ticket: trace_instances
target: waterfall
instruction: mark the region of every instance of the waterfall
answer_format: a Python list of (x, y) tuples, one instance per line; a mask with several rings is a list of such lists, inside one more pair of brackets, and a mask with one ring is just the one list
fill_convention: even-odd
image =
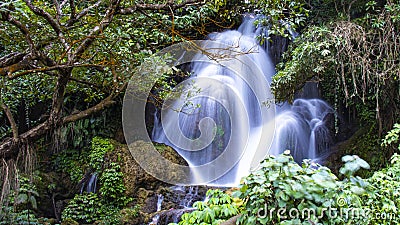
[(281, 153), (286, 149), (291, 150), (291, 153), (295, 159), (299, 164), (304, 158), (315, 159), (329, 148), (330, 140), (331, 140), (330, 133), (325, 124), (325, 120), (329, 114), (333, 113), (333, 109), (325, 102), (319, 99), (296, 99), (292, 105), (285, 104), (285, 106), (281, 108), (275, 119), (276, 123), (275, 135), (270, 153), (274, 155)]
[(95, 173), (90, 174), (88, 178), (83, 182), (80, 190), (80, 194), (82, 194), (85, 190), (88, 193), (95, 193), (97, 188), (97, 184), (98, 176), (97, 172), (93, 172)]
[[(164, 199), (164, 196), (162, 194), (158, 194), (157, 197), (157, 211), (155, 212), (160, 212), (162, 209), (162, 203)], [(158, 223), (158, 219), (159, 221), (160, 216), (161, 215), (157, 214), (152, 218), (152, 222), (149, 223), (149, 225), (157, 225)]]
[[(239, 183), (241, 177), (245, 176), (269, 153), (278, 154), (289, 148), (298, 162), (305, 158), (315, 159), (328, 145), (324, 138), (329, 139), (329, 131), (325, 125), (325, 116), (333, 111), (324, 101), (316, 99), (297, 99), (292, 105), (286, 104), (280, 107), (271, 106), (267, 104), (273, 97), (269, 89), (269, 85), (275, 72), (274, 65), (265, 49), (269, 49), (267, 44), (263, 47), (259, 45), (257, 37), (261, 35), (267, 36), (267, 29), (254, 26), (255, 17), (251, 15), (246, 15), (242, 24), (237, 31), (227, 31), (209, 35), (209, 39), (221, 44), (205, 46), (209, 49), (213, 49), (209, 55), (199, 53), (191, 64), (191, 77), (184, 82), (181, 97), (166, 101), (164, 104), (169, 106), (155, 113), (154, 126), (151, 137), (153, 141), (166, 144), (174, 148), (188, 163), (191, 169), (193, 183), (223, 186), (234, 186)], [(226, 58), (217, 62), (211, 58), (215, 54), (224, 55)]]

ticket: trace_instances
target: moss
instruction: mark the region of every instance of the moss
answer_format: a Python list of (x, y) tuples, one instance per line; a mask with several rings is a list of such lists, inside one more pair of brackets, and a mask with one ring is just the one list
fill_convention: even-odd
[(139, 208), (135, 207), (136, 208), (130, 208), (122, 209), (120, 212), (121, 216), (120, 220), (120, 224), (128, 225), (133, 224), (138, 224), (142, 222), (143, 222), (141, 217), (139, 215)]
[(61, 224), (62, 225), (78, 225), (80, 224), (76, 221), (70, 218), (66, 218), (68, 219), (63, 220)]
[(380, 139), (374, 126), (364, 126), (357, 131), (354, 135), (347, 140), (337, 144), (331, 148), (332, 155), (328, 157), (327, 162), (324, 164), (328, 167), (336, 174), (338, 174), (339, 169), (343, 164), (341, 157), (345, 155), (357, 155), (361, 158), (366, 160), (370, 164), (371, 168), (370, 170), (364, 170), (360, 171), (357, 175), (364, 177), (370, 177), (374, 172), (385, 167), (389, 161), (390, 156), (389, 152), (380, 146)]

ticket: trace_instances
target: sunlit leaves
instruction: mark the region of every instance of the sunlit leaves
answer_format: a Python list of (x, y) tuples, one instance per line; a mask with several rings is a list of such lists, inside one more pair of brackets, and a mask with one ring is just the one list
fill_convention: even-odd
[(305, 5), (303, 1), (295, 0), (283, 0), (279, 1), (273, 0), (251, 0), (250, 5), (253, 9), (258, 10), (260, 14), (264, 15), (258, 19), (256, 23), (262, 26), (266, 26), (269, 30), (269, 34), (276, 35), (280, 35), (285, 37), (289, 37), (291, 31), (305, 25), (305, 22), (308, 15), (308, 10)]
[(220, 190), (216, 189), (210, 189), (207, 193), (207, 200), (203, 202), (200, 201), (193, 204), (193, 206), (196, 210), (190, 213), (186, 213), (182, 215), (179, 225), (192, 225), (196, 224), (207, 225), (217, 225), (221, 222), (229, 218), (238, 214), (241, 206), (242, 205), (242, 201), (231, 197), (230, 195)]

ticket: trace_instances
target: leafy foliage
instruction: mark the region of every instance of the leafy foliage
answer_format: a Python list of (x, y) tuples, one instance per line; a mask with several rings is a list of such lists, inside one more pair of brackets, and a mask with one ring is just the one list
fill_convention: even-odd
[(101, 210), (102, 204), (98, 196), (94, 193), (86, 193), (81, 195), (76, 195), (68, 204), (68, 205), (64, 210), (62, 214), (62, 219), (70, 218), (77, 221), (81, 223), (92, 223), (95, 221), (100, 219), (101, 213), (100, 208)]
[(84, 169), (83, 165), (85, 165), (85, 160), (87, 159), (88, 155), (89, 154), (85, 151), (80, 151), (72, 149), (68, 149), (58, 154), (57, 155), (53, 161), (55, 168), (57, 172), (67, 173), (68, 174), (71, 181), (75, 183), (78, 183), (83, 176), (84, 174)]
[(364, 203), (366, 208), (370, 210), (370, 213), (373, 217), (370, 224), (378, 224), (382, 225), (395, 224), (400, 224), (400, 214), (399, 210), (400, 204), (400, 157), (397, 153), (392, 157), (391, 164), (388, 168), (375, 172), (372, 177), (367, 180), (371, 185), (374, 191), (369, 195), (363, 197), (362, 200)]
[[(293, 31), (297, 30), (300, 26), (304, 26), (309, 11), (306, 7), (304, 1), (298, 0), (283, 0), (279, 1), (273, 0), (250, 0), (249, 6), (254, 10), (258, 10), (261, 15), (266, 15), (260, 17), (256, 20), (256, 24), (258, 24), (267, 27), (269, 31), (267, 32), (271, 35), (278, 35), (286, 37), (290, 36), (288, 29)], [(269, 37), (261, 37), (264, 39)]]
[(19, 187), (17, 190), (12, 192), (9, 196), (10, 202), (10, 206), (3, 206), (2, 213), (0, 216), (1, 222), (0, 220), (0, 225), (13, 224), (42, 225), (36, 216), (35, 211), (37, 208), (37, 197), (39, 197), (36, 187), (29, 178), (21, 175), (18, 176)]
[(242, 203), (239, 199), (232, 198), (229, 194), (217, 189), (211, 189), (207, 191), (207, 200), (203, 202), (204, 201), (199, 201), (193, 204), (193, 206), (196, 210), (190, 213), (186, 213), (182, 215), (181, 220), (177, 225), (189, 225), (193, 224), (208, 225), (215, 225), (219, 224), (223, 221), (228, 219), (233, 216), (238, 214), (240, 210)]
[(399, 54), (399, 49), (394, 47), (399, 44), (399, 32), (400, 22), (398, 18), (399, 3), (389, 1), (382, 7), (375, 1), (370, 1), (364, 8), (362, 16), (354, 19), (340, 20), (316, 26), (309, 26), (300, 37), (296, 39), (285, 55), (282, 63), (277, 66), (277, 75), (273, 78), (272, 89), (278, 101), (292, 100), (296, 91), (300, 90), (307, 81), (321, 83), (326, 98), (333, 103), (344, 103), (348, 106), (355, 105), (361, 116), (369, 122), (377, 121), (377, 127), (380, 134), (385, 130), (390, 128), (397, 120), (393, 119), (400, 113), (393, 105), (398, 105), (399, 98), (397, 88), (400, 68), (395, 56)]
[[(362, 160), (355, 157), (345, 157), (344, 160), (349, 160), (345, 171), (348, 178), (343, 181), (338, 181), (337, 177), (331, 173), (328, 168), (305, 161), (302, 166), (299, 166), (288, 153), (276, 157), (270, 156), (261, 163), (261, 168), (244, 179), (239, 192), (238, 196), (245, 201), (245, 209), (239, 219), (239, 223), (248, 225), (255, 224), (268, 224), (272, 223), (289, 224), (309, 224), (310, 221), (316, 224), (343, 224), (356, 221), (355, 218), (330, 217), (327, 209), (332, 209), (341, 210), (347, 207), (361, 207), (360, 197), (368, 187), (368, 183), (352, 175), (361, 167), (367, 167), (367, 164)], [(340, 203), (343, 199), (345, 203)]]
[[(395, 144), (398, 144), (400, 132), (400, 124), (396, 123), (393, 128), (393, 129), (388, 132), (383, 140), (382, 144), (383, 146), (387, 146)], [(398, 145), (398, 149), (400, 150), (400, 145)]]
[[(62, 220), (71, 219), (81, 223), (92, 223), (98, 220), (102, 224), (119, 224), (119, 222), (122, 217), (120, 210), (133, 200), (125, 195), (126, 188), (124, 184), (123, 175), (117, 162), (109, 162), (105, 160), (107, 154), (110, 154), (115, 148), (109, 139), (95, 137), (92, 140), (91, 150), (86, 155), (88, 156), (83, 159), (77, 153), (70, 158), (64, 158), (61, 162), (67, 165), (67, 169), (70, 164), (74, 165), (80, 173), (85, 168), (99, 173), (100, 186), (99, 193), (84, 193), (75, 195), (74, 199), (71, 200), (66, 208), (62, 213)], [(83, 174), (82, 175), (78, 178), (82, 178)], [(79, 162), (75, 160), (80, 159)], [(76, 173), (73, 169), (72, 172)]]
[(111, 163), (108, 168), (102, 171), (100, 178), (101, 186), (99, 192), (102, 197), (103, 201), (107, 202), (110, 204), (120, 207), (124, 207), (127, 203), (131, 201), (132, 199), (125, 196), (125, 192), (126, 188), (123, 181), (123, 174), (120, 170), (120, 166), (116, 163)]
[(102, 169), (104, 161), (104, 157), (107, 152), (110, 152), (114, 150), (114, 146), (111, 143), (109, 139), (105, 139), (98, 137), (94, 137), (92, 140), (92, 146), (91, 151), (89, 155), (89, 164), (95, 171), (99, 171)]

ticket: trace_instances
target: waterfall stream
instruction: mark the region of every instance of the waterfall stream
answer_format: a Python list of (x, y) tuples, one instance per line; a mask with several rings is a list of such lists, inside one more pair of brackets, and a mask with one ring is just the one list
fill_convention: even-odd
[(84, 182), (83, 182), (80, 190), (80, 194), (82, 194), (85, 190), (88, 193), (95, 193), (97, 188), (98, 175), (96, 171), (88, 176), (88, 179)]
[[(275, 72), (273, 65), (266, 50), (270, 48), (258, 44), (257, 36), (266, 34), (266, 29), (261, 27), (254, 27), (255, 16), (247, 15), (238, 30), (210, 34), (210, 39), (231, 47), (233, 52), (241, 52), (246, 54), (254, 65), (237, 66), (238, 62), (234, 56), (221, 64), (216, 63), (207, 56), (198, 53), (197, 62), (192, 62), (190, 84), (198, 89), (190, 89), (185, 94), (188, 99), (180, 98), (169, 103), (170, 109), (155, 114), (154, 125), (152, 136), (153, 141), (166, 144), (174, 148), (188, 163), (192, 168), (192, 177), (193, 183), (204, 183), (209, 185), (226, 186), (234, 186), (238, 184), (241, 177), (246, 176), (268, 154), (278, 154), (289, 148), (298, 163), (305, 158), (315, 159), (329, 147), (329, 130), (325, 125), (325, 117), (333, 111), (330, 106), (320, 99), (296, 99), (292, 105), (286, 103), (279, 107), (265, 106), (265, 102), (274, 98), (269, 89), (269, 85)], [(199, 166), (208, 164), (212, 165), (206, 173), (202, 170), (196, 170)], [(215, 138), (211, 141), (205, 144), (201, 141), (203, 136)], [(200, 140), (186, 148), (188, 140)], [(221, 156), (224, 160), (217, 164), (211, 164)], [(214, 129), (210, 131), (203, 128), (214, 124)], [(220, 176), (218, 171), (227, 168), (227, 172)], [(254, 72), (257, 68), (261, 72), (261, 76)], [(180, 129), (184, 136), (180, 136), (176, 129)], [(223, 50), (223, 54), (227, 54), (227, 50)], [(187, 95), (190, 90), (193, 95)]]
[[(164, 199), (164, 196), (162, 194), (158, 194), (157, 197), (157, 211), (155, 212), (160, 212), (162, 209), (162, 203)], [(152, 221), (148, 224), (151, 225), (157, 225), (158, 223), (158, 219), (159, 221), (160, 216), (161, 215), (157, 214), (152, 218)]]

